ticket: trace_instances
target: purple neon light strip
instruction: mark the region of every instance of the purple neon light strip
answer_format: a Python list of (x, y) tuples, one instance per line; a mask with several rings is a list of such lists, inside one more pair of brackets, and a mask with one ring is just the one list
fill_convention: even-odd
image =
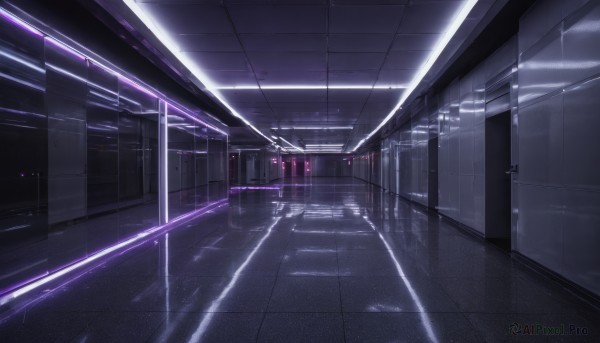
[(44, 36), (43, 33), (34, 28), (23, 21), (14, 15), (12, 13), (8, 12), (2, 8), (0, 8), (0, 15), (9, 21), (23, 29), (35, 35), (42, 37)]
[(85, 258), (75, 261), (75, 262), (60, 268), (38, 279), (29, 280), (29, 284), (22, 284), (9, 288), (0, 298), (0, 305), (3, 305), (45, 284), (84, 266), (92, 262), (110, 254), (122, 248), (137, 242), (143, 243), (153, 237), (153, 234), (164, 233), (173, 229), (174, 224), (178, 223), (188, 218), (202, 215), (210, 211), (224, 206), (228, 199), (221, 199), (207, 206), (195, 211), (187, 213), (176, 218), (161, 226), (153, 227), (137, 234), (121, 242), (96, 252)]
[(233, 186), (235, 187), (230, 187), (231, 190), (280, 190), (280, 187), (266, 186)]
[[(69, 53), (78, 58), (83, 60), (87, 59), (91, 62), (98, 66), (115, 75), (131, 86), (147, 94), (156, 98), (160, 98), (156, 93), (146, 87), (127, 77), (81, 52), (69, 45), (53, 37), (46, 35), (47, 40), (57, 47)], [(0, 15), (22, 28), (39, 36), (44, 36), (44, 34), (14, 15), (0, 8)], [(191, 119), (196, 120), (214, 131), (215, 131), (227, 136), (227, 133), (199, 119), (174, 105), (172, 100), (168, 102), (167, 99), (162, 99), (173, 107), (179, 110)]]
[(45, 41), (49, 42), (56, 47), (60, 49), (81, 60), (85, 60), (86, 56), (80, 53), (75, 49), (53, 38), (53, 37), (48, 36), (44, 38), (47, 40)]
[(107, 257), (106, 258), (103, 263), (89, 266), (88, 268), (81, 270), (76, 274), (71, 276), (59, 284), (50, 289), (46, 288), (40, 295), (34, 298), (28, 299), (25, 302), (17, 304), (9, 310), (6, 311), (0, 314), (0, 323), (9, 318), (13, 315), (30, 306), (36, 303), (41, 300), (49, 294), (77, 280), (91, 271), (101, 266), (105, 263), (114, 258), (125, 254), (130, 251), (142, 245), (146, 244), (150, 240), (146, 240), (138, 243), (132, 246), (129, 246), (123, 250), (121, 250), (115, 254)]

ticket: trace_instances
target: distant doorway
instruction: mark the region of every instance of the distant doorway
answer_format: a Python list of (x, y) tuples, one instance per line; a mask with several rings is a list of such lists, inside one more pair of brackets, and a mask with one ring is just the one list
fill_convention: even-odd
[(298, 161), (294, 163), (296, 164), (295, 165), (296, 171), (295, 176), (299, 177), (303, 177), (305, 175), (304, 170), (304, 161)]
[(506, 111), (487, 118), (485, 124), (485, 194), (486, 199), (485, 204), (485, 238), (504, 249), (511, 250), (511, 207), (512, 173), (516, 172), (516, 167), (511, 167), (511, 115), (510, 111)]
[(283, 163), (283, 171), (284, 177), (292, 177), (292, 162), (286, 161), (285, 161), (281, 163)]

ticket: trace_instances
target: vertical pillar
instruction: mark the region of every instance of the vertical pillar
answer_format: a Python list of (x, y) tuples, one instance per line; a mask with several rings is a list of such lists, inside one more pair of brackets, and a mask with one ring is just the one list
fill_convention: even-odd
[(226, 135), (226, 139), (224, 156), (225, 170), (225, 186), (226, 198), (229, 199), (229, 191), (230, 183), (229, 185), (230, 179), (229, 177), (230, 173), (229, 168), (230, 168), (228, 148), (229, 148), (229, 137), (230, 136)]
[(158, 151), (159, 167), (159, 224), (164, 226), (168, 221), (168, 105), (164, 100), (159, 99), (158, 141), (159, 153)]

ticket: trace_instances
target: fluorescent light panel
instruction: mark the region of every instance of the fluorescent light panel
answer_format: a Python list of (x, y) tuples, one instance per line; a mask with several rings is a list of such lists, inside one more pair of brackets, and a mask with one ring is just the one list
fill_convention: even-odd
[(334, 89), (343, 90), (364, 89), (368, 90), (375, 89), (404, 89), (407, 87), (403, 85), (378, 86), (370, 85), (299, 85), (290, 84), (286, 85), (237, 85), (229, 86), (223, 85), (215, 86), (215, 89), (222, 90), (256, 90), (260, 89), (265, 90), (319, 90)]
[(309, 147), (313, 148), (316, 147), (342, 147), (345, 145), (342, 143), (338, 144), (306, 144), (307, 149)]
[(354, 152), (388, 122), (401, 107), (408, 98), (414, 91), (431, 68), (451, 39), (457, 31), (475, 5), (477, 4), (478, 0), (467, 0), (461, 9), (427, 58), (425, 62), (420, 68), (418, 72), (403, 93), (400, 99), (396, 105), (376, 128), (369, 133), (365, 138), (361, 139), (357, 145), (351, 150)]
[(283, 127), (273, 127), (270, 129), (275, 130), (327, 130), (352, 130), (354, 126), (285, 126)]

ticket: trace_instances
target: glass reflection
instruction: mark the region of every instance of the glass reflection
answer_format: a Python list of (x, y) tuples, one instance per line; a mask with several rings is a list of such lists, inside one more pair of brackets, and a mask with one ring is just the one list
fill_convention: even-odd
[(192, 120), (180, 110), (174, 107), (170, 107), (168, 122), (168, 134), (169, 146), (168, 153), (169, 217), (174, 218), (184, 213), (206, 206), (209, 202), (209, 191), (208, 172), (209, 162), (207, 147), (208, 128)]
[(48, 141), (47, 132), (48, 122), (44, 105), (45, 76), (44, 61), (44, 42), (42, 38), (27, 31), (15, 30), (15, 25), (3, 19), (0, 23), (0, 64), (2, 68), (0, 73), (0, 152), (3, 162), (0, 171), (0, 270), (0, 290), (32, 277), (45, 273), (47, 266), (47, 205)]
[[(66, 267), (93, 255), (129, 241), (132, 236), (158, 225), (159, 188), (158, 183), (158, 97), (150, 91), (106, 67), (95, 62), (49, 36), (33, 35), (26, 24), (15, 26), (15, 21), (3, 14), (0, 20), (0, 88), (0, 148), (4, 164), (0, 172), (0, 294)], [(214, 200), (227, 198), (225, 174), (226, 135), (189, 119), (192, 114), (170, 119), (174, 125), (169, 127), (173, 140), (169, 152), (170, 166), (178, 170), (169, 186), (175, 198), (172, 218), (204, 207)], [(210, 134), (214, 142), (210, 151), (217, 161), (210, 162), (208, 140)], [(211, 191), (210, 181), (220, 183)]]

